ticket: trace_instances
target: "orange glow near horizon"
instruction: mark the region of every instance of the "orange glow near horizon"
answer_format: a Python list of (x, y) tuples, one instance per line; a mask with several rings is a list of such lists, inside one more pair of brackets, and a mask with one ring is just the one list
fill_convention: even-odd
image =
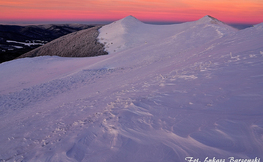
[(77, 1), (69, 0), (12, 0), (1, 0), (0, 5), (0, 22), (3, 21), (112, 21), (120, 19), (129, 15), (133, 15), (141, 21), (172, 22), (193, 21), (201, 18), (206, 15), (210, 15), (224, 22), (229, 23), (257, 24), (263, 22), (263, 1), (257, 0), (200, 0), (193, 0), (189, 1), (181, 0), (109, 0), (98, 0), (94, 1), (90, 0), (81, 0)]

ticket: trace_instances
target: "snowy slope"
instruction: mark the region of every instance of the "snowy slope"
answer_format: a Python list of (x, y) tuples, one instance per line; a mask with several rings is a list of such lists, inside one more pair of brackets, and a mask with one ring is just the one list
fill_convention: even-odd
[(263, 61), (263, 24), (259, 24), (253, 27), (238, 31), (213, 18), (207, 16), (197, 21), (174, 25), (162, 26), (145, 24), (130, 16), (101, 28), (99, 37), (100, 41), (105, 41), (109, 55), (91, 58), (79, 58), (41, 57), (20, 59), (0, 64), (0, 81), (7, 86), (1, 85), (0, 107), (0, 160), (5, 161), (90, 161), (94, 162), (151, 161), (165, 162), (184, 161), (186, 157), (193, 157), (203, 161), (207, 157), (228, 160), (229, 157), (248, 159), (263, 158), (263, 110), (262, 75)]

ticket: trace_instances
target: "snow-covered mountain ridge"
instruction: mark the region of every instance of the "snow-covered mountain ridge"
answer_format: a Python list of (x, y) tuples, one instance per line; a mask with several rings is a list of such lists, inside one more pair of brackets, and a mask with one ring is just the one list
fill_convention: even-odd
[(99, 40), (105, 42), (109, 55), (87, 58), (66, 58), (51, 56), (18, 59), (0, 64), (0, 135), (0, 161), (71, 161), (116, 162), (129, 161), (184, 162), (186, 157), (192, 157), (201, 161), (214, 158), (228, 161), (230, 156), (236, 159), (254, 159), (263, 158), (263, 110), (262, 75), (263, 61), (263, 24), (258, 24), (253, 27), (238, 31), (208, 16), (194, 22), (166, 26), (144, 24), (131, 16), (100, 28)]
[(221, 38), (222, 36), (236, 32), (238, 30), (229, 26), (210, 16), (206, 16), (197, 21), (179, 24), (169, 25), (154, 25), (146, 24), (141, 22), (133, 16), (129, 16), (125, 18), (108, 25), (104, 26), (100, 29), (100, 34), (98, 38), (101, 43), (105, 44), (107, 50), (110, 54), (128, 49), (135, 47), (142, 46), (148, 44), (158, 44), (168, 39), (172, 39), (175, 41), (185, 42), (191, 39), (192, 41), (196, 41), (197, 38), (199, 42), (204, 41), (210, 41), (214, 39)]

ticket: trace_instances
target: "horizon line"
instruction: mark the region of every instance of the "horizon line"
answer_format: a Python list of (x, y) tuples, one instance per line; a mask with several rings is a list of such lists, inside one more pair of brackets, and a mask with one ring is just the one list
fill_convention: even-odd
[[(109, 24), (116, 21), (121, 20), (119, 19), (117, 20), (0, 20), (0, 24), (3, 25), (38, 25), (55, 24), (94, 24)], [(172, 24), (176, 24), (188, 22), (194, 22), (192, 21), (158, 21), (144, 20), (140, 20), (141, 22), (149, 24), (163, 25), (168, 24), (166, 25)], [(223, 22), (230, 25), (252, 25), (261, 24), (259, 23), (253, 23), (231, 22), (227, 22), (221, 21)], [(198, 20), (193, 20), (196, 21)]]
[[(72, 24), (91, 25), (106, 25), (111, 23), (115, 21), (30, 21), (12, 22), (1, 22), (0, 20), (0, 25), (20, 26), (29, 26), (48, 25), (55, 25)], [(173, 22), (165, 21), (142, 21), (143, 23), (155, 25), (168, 25), (179, 24), (187, 22), (191, 22), (189, 21), (180, 22), (178, 21)], [(241, 23), (224, 23), (226, 24), (240, 30), (243, 29), (247, 28), (252, 27), (257, 24)]]

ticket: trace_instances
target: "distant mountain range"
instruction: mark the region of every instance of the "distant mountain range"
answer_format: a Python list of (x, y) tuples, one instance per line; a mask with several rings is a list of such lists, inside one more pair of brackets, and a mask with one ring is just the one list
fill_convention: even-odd
[(97, 25), (74, 24), (50, 24), (48, 25), (31, 25), (27, 26), (7, 25), (0, 25), (0, 63), (2, 62), (11, 60), (35, 48), (36, 48), (64, 35), (81, 30), (91, 28)]
[[(99, 35), (98, 29), (102, 26), (96, 25), (74, 24), (47, 24), (45, 25), (30, 25), (26, 26), (10, 25), (0, 25), (0, 63), (18, 58), (39, 56), (48, 55), (54, 55), (66, 57), (78, 57), (95, 56), (107, 54), (106, 50), (104, 52), (103, 42), (99, 43), (97, 40), (97, 36)], [(93, 27), (98, 27), (93, 30), (85, 31), (71, 35), (68, 37), (59, 38), (68, 34), (87, 29), (91, 28)], [(246, 26), (230, 25), (238, 29), (241, 29), (250, 26)], [(57, 39), (58, 37), (59, 39), (46, 46), (39, 48), (38, 47), (42, 46), (53, 40)], [(75, 44), (70, 43), (72, 39), (75, 40)]]

